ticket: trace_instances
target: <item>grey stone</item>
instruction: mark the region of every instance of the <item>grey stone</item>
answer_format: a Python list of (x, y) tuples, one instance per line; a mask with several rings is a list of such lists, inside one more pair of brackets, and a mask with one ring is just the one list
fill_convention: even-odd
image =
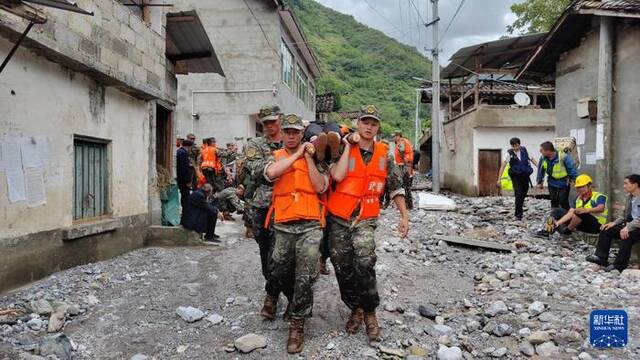
[(44, 325), (44, 323), (40, 318), (36, 317), (28, 321), (26, 324), (31, 330), (37, 331), (41, 330)]
[(533, 316), (536, 316), (542, 314), (545, 310), (545, 304), (539, 301), (534, 301), (534, 302), (530, 304), (528, 308), (528, 312)]
[(142, 354), (136, 354), (129, 359), (132, 360), (146, 360), (149, 358), (146, 355)]
[(31, 301), (28, 305), (27, 307), (34, 313), (38, 314), (39, 315), (48, 315), (52, 313), (53, 312), (53, 308), (52, 307), (48, 301), (44, 299), (38, 299), (40, 300)]
[(404, 358), (405, 354), (405, 352), (401, 349), (393, 348), (380, 345), (379, 348), (380, 352), (384, 354), (390, 355), (402, 358)]
[(507, 324), (502, 323), (498, 325), (497, 325), (493, 331), (493, 334), (499, 337), (507, 336), (511, 334), (513, 332), (512, 331), (511, 327)]
[(518, 335), (523, 338), (525, 338), (531, 335), (531, 330), (529, 328), (525, 327), (526, 328), (523, 328), (518, 331)]
[(336, 345), (334, 342), (329, 342), (326, 346), (325, 348), (328, 350), (332, 350), (335, 349)]
[(467, 321), (466, 326), (468, 331), (471, 332), (475, 331), (481, 328), (481, 324), (477, 320), (471, 319), (472, 320)]
[(376, 350), (372, 348), (368, 347), (367, 347), (360, 352), (360, 357), (363, 359), (376, 360), (378, 359), (378, 355)]
[(499, 358), (504, 357), (507, 353), (508, 351), (506, 347), (502, 347), (496, 350), (491, 353), (491, 356), (495, 358)]
[(583, 360), (589, 360), (593, 359), (591, 355), (590, 354), (586, 352), (583, 352), (578, 355), (578, 359)]
[(485, 312), (486, 315), (492, 317), (502, 314), (506, 313), (508, 312), (508, 308), (506, 304), (502, 301), (496, 301), (487, 308)]
[(266, 338), (263, 336), (251, 333), (239, 338), (235, 340), (234, 345), (240, 352), (245, 353), (249, 353), (256, 349), (261, 348), (266, 348), (267, 346)]
[(213, 314), (209, 316), (204, 320), (210, 321), (208, 322), (212, 323), (210, 324), (217, 325), (223, 322), (224, 321), (224, 317), (218, 314)]
[(556, 316), (549, 312), (544, 312), (538, 316), (538, 320), (539, 320), (542, 322), (553, 322), (558, 320), (558, 318)]
[(196, 308), (190, 307), (184, 307), (180, 306), (176, 311), (177, 315), (181, 317), (184, 321), (191, 323), (201, 320), (204, 316), (206, 314), (200, 310)]
[(48, 327), (47, 331), (51, 333), (57, 332), (59, 331), (64, 327), (66, 315), (66, 308), (64, 307), (59, 307), (57, 311), (52, 314), (49, 319)]
[(438, 335), (449, 335), (453, 333), (453, 329), (450, 327), (446, 325), (441, 325), (437, 324), (433, 326), (433, 329), (437, 336)]
[(45, 356), (53, 355), (58, 357), (58, 359), (63, 360), (72, 360), (72, 346), (70, 340), (63, 334), (58, 334), (58, 335), (42, 339), (39, 345), (40, 355)]
[(557, 356), (559, 353), (559, 348), (552, 342), (546, 342), (536, 346), (536, 353), (540, 356), (544, 358), (550, 358), (553, 356)]
[(511, 277), (509, 273), (505, 271), (496, 271), (495, 274), (497, 278), (503, 281), (506, 281), (511, 279)]
[(526, 356), (530, 357), (535, 355), (535, 349), (532, 344), (527, 341), (525, 341), (520, 345), (519, 349), (520, 353), (521, 353)]
[(437, 356), (438, 360), (460, 360), (463, 358), (462, 351), (459, 347), (449, 347), (442, 345), (441, 345), (437, 353)]
[(551, 339), (550, 334), (544, 331), (536, 331), (527, 337), (527, 339), (531, 344), (536, 345), (541, 344), (547, 342)]
[(439, 314), (439, 313), (438, 309), (434, 306), (430, 304), (425, 304), (427, 305), (420, 305), (418, 309), (421, 316), (434, 320)]

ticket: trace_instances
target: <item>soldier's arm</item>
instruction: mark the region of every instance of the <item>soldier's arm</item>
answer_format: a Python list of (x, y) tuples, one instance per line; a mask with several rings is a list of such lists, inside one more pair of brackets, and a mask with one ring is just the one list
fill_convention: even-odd
[(307, 152), (305, 152), (304, 156), (306, 161), (309, 172), (309, 177), (313, 186), (315, 191), (320, 194), (324, 193), (328, 187), (328, 176), (322, 173), (317, 167), (314, 160), (312, 155)]
[(351, 144), (347, 141), (344, 146), (343, 152), (338, 162), (330, 168), (330, 174), (332, 178), (337, 182), (339, 182), (343, 180), (347, 173), (349, 160), (349, 154), (351, 150)]
[(398, 196), (404, 197), (404, 190), (402, 187), (402, 181), (403, 175), (400, 167), (396, 164), (390, 155), (387, 159), (387, 171), (386, 186), (389, 192), (392, 199)]
[(245, 159), (245, 169), (248, 175), (254, 178), (257, 178), (263, 175), (264, 170), (265, 162), (265, 157), (259, 145), (253, 141), (250, 141), (247, 146), (244, 153)]

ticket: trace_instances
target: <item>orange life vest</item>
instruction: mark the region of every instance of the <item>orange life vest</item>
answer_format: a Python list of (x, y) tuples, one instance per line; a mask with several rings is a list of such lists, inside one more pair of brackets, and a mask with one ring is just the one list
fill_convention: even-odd
[[(316, 220), (321, 221), (322, 217), (322, 212), (320, 199), (311, 182), (306, 161), (304, 158), (300, 158), (284, 173), (281, 176), (274, 184), (273, 189), (273, 199), (271, 212), (275, 213), (274, 219), (275, 223), (282, 223), (299, 220)], [(277, 161), (291, 156), (286, 149), (281, 149), (274, 152), (274, 156)]]
[(202, 157), (201, 169), (207, 168), (214, 169), (217, 173), (223, 168), (217, 156), (217, 150), (215, 145), (208, 146), (203, 144), (201, 151), (201, 159)]
[(346, 177), (340, 182), (336, 184), (336, 188), (329, 196), (327, 203), (327, 209), (329, 213), (345, 220), (349, 220), (358, 206), (360, 207), (359, 220), (369, 219), (378, 217), (380, 213), (380, 204), (379, 199), (384, 190), (387, 174), (387, 157), (388, 149), (387, 145), (378, 142), (374, 144), (374, 149), (371, 161), (367, 164), (365, 164), (358, 146), (351, 147), (349, 158), (349, 162)]
[(394, 150), (395, 158), (395, 163), (399, 165), (405, 165), (405, 162), (409, 163), (409, 165), (412, 165), (413, 159), (413, 149), (411, 144), (409, 140), (405, 138), (401, 138), (400, 142), (404, 145), (404, 151), (402, 154), (397, 143)]

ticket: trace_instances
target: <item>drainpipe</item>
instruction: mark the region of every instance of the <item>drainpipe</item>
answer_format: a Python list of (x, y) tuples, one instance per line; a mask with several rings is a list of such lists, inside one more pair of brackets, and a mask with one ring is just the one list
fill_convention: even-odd
[[(613, 161), (611, 144), (613, 140), (612, 135), (612, 92), (613, 70), (613, 42), (614, 40), (613, 21), (611, 17), (601, 16), (600, 21), (599, 44), (599, 54), (597, 92), (597, 119), (596, 144), (601, 143), (603, 148), (597, 158), (595, 180), (597, 187), (608, 196), (611, 203), (612, 195), (612, 170)], [(595, 149), (597, 154), (599, 149)]]
[[(226, 90), (191, 90), (192, 103), (191, 110), (191, 115), (193, 120), (198, 119), (198, 115), (195, 111), (195, 94), (235, 94), (252, 93), (256, 93), (271, 92), (275, 98), (278, 93), (278, 89), (275, 83), (272, 88), (264, 89), (248, 89)], [(192, 121), (192, 133), (194, 127)], [(249, 130), (247, 127), (247, 135), (249, 134)]]

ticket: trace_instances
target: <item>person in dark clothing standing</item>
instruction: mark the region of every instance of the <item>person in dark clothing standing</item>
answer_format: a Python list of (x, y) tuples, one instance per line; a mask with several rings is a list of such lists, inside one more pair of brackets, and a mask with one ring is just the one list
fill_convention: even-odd
[(570, 183), (574, 181), (578, 175), (577, 170), (571, 157), (563, 152), (557, 151), (552, 142), (543, 142), (540, 151), (542, 155), (539, 162), (540, 166), (538, 167), (537, 180), (538, 187), (542, 189), (545, 176), (547, 177), (548, 189), (551, 201), (551, 207), (556, 208), (560, 207), (568, 211), (570, 208), (569, 199)]
[[(502, 175), (508, 166), (508, 175), (511, 181), (513, 187), (515, 199), (515, 218), (522, 221), (524, 201), (528, 193), (530, 182), (530, 176), (533, 172), (532, 164), (537, 166), (536, 161), (530, 157), (526, 148), (522, 146), (519, 138), (515, 137), (510, 139), (511, 149), (507, 151), (507, 156), (501, 167), (497, 179), (501, 179)], [(498, 180), (498, 188), (502, 185), (500, 180)]]
[(183, 224), (184, 218), (184, 214), (192, 183), (193, 174), (190, 162), (189, 155), (193, 142), (187, 139), (184, 139), (181, 146), (177, 151), (176, 158), (176, 165), (177, 183), (181, 198), (180, 199), (182, 209), (181, 224)]
[[(615, 221), (602, 225), (595, 253), (592, 255), (587, 256), (586, 260), (606, 267), (605, 271), (617, 270), (621, 272), (627, 268), (631, 254), (633, 245), (640, 243), (640, 175), (633, 174), (626, 177), (623, 184), (625, 192), (629, 195), (627, 199), (624, 214)], [(611, 246), (614, 239), (620, 240), (618, 254), (613, 264), (609, 264), (608, 259)]]
[(204, 184), (202, 188), (195, 191), (189, 195), (187, 204), (183, 211), (183, 217), (184, 221), (183, 225), (186, 229), (194, 231), (201, 234), (205, 233), (204, 240), (208, 242), (220, 243), (219, 236), (215, 234), (215, 230), (218, 217), (218, 210), (209, 200), (213, 191), (213, 187), (209, 184)]

